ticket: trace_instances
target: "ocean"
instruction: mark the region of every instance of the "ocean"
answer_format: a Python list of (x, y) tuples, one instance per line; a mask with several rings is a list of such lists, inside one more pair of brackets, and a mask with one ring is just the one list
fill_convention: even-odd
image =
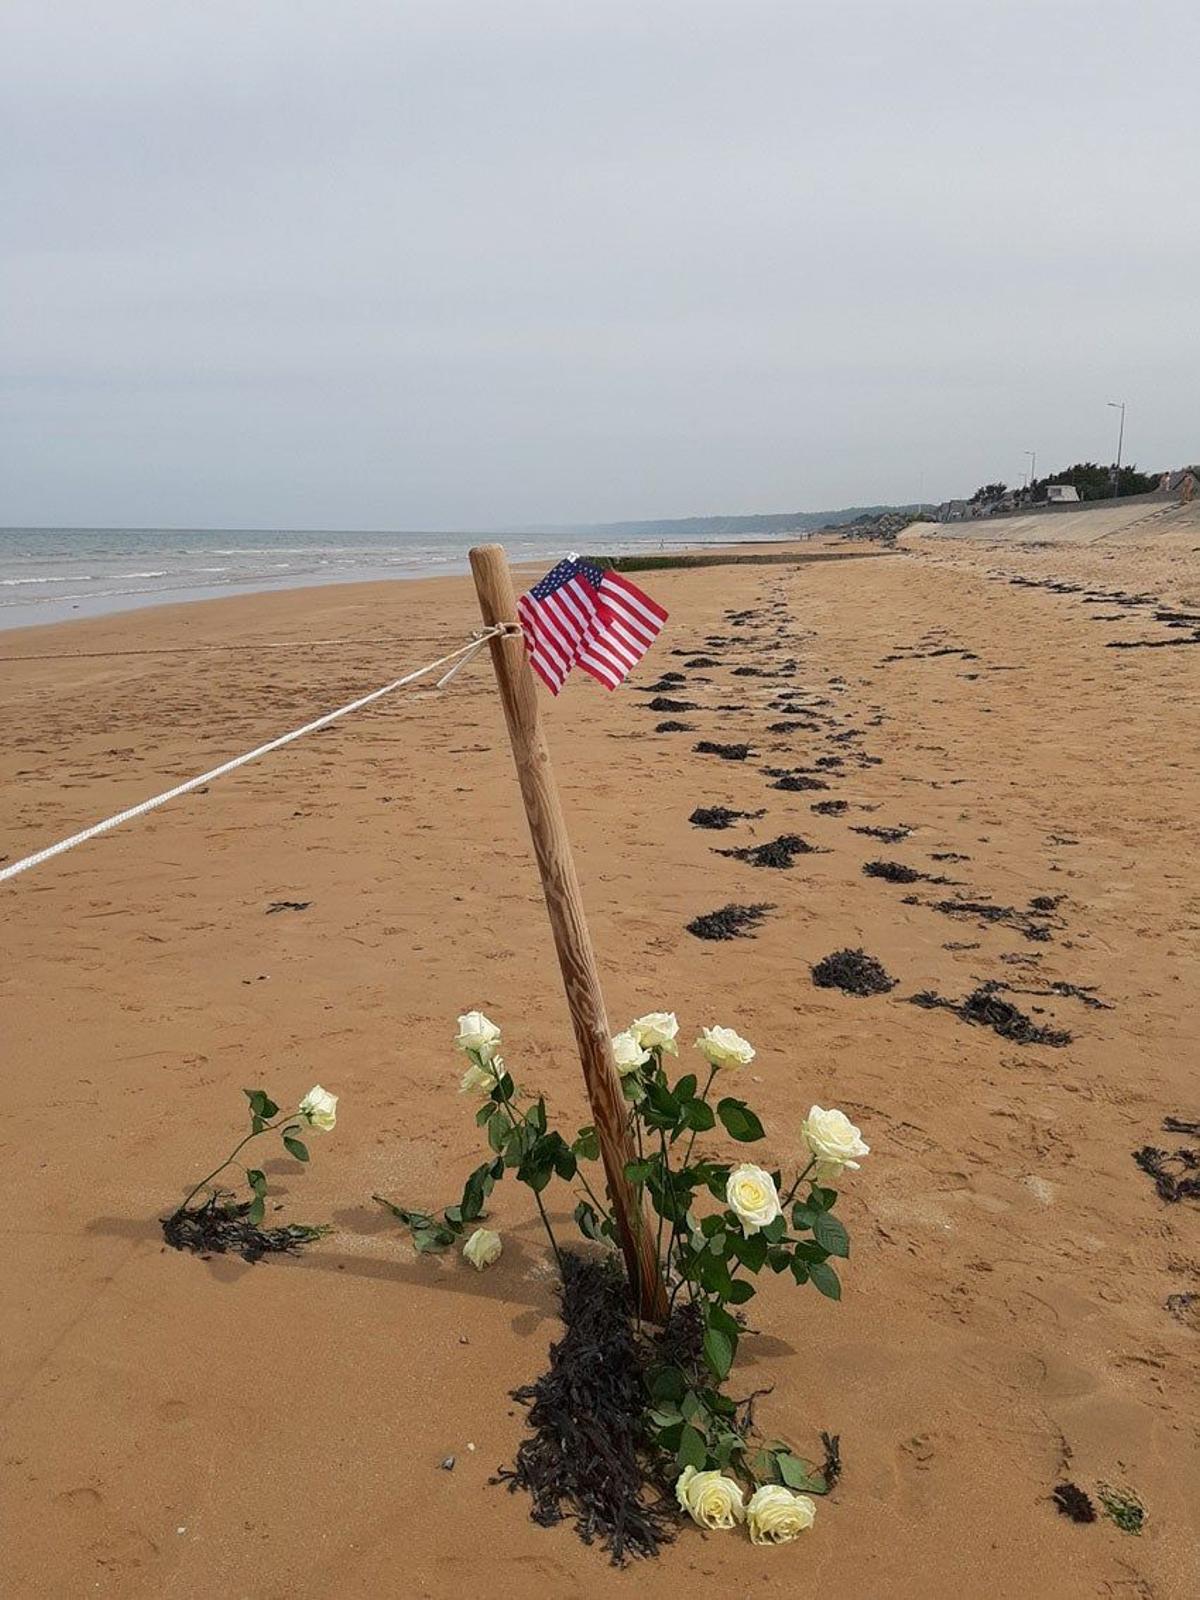
[[(413, 578), (466, 572), (469, 547), (494, 538), (505, 544), (512, 562), (557, 558), (568, 553), (570, 534), (536, 530), (506, 534), (471, 532), (344, 532), (277, 530), (272, 531), (60, 528), (54, 529), (0, 528), (0, 629), (95, 616), (158, 604), (339, 582)], [(624, 527), (617, 541), (576, 534), (583, 548), (611, 553), (690, 546), (708, 541), (692, 532), (672, 543), (658, 531), (641, 537)], [(728, 535), (712, 535), (712, 542), (728, 542)]]

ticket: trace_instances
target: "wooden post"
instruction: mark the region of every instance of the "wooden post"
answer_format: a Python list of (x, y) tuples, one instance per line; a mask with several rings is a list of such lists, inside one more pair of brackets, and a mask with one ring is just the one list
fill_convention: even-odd
[(630, 1279), (644, 1317), (664, 1321), (668, 1304), (657, 1258), (654, 1229), (623, 1169), (636, 1155), (629, 1136), (626, 1107), (612, 1055), (609, 1026), (572, 853), (541, 721), (536, 688), (517, 621), (516, 598), (503, 547), (494, 544), (470, 549), (469, 558), (485, 625), (513, 624), (513, 631), (490, 639), (490, 649), (596, 1129), (614, 1216)]

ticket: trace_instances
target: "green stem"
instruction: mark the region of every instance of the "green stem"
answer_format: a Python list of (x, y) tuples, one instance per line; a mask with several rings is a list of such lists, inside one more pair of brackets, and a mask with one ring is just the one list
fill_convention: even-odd
[(230, 1165), (241, 1150), (253, 1139), (293, 1121), (299, 1116), (299, 1112), (293, 1112), (273, 1123), (269, 1123), (245, 1136), (233, 1149), (230, 1155), (192, 1189), (177, 1209), (175, 1216), (184, 1211), (196, 1194)]
[(577, 1176), (582, 1184), (588, 1196), (602, 1217), (611, 1224), (613, 1220), (611, 1214), (599, 1199), (588, 1182), (587, 1178), (581, 1166), (577, 1165)]
[[(562, 1257), (545, 1209), (539, 1193), (527, 1184), (531, 1189), (557, 1264), (561, 1275), (562, 1271)], [(498, 1103), (505, 1111), (511, 1128), (517, 1129), (518, 1123), (510, 1103), (510, 1095), (504, 1092), (500, 1082), (496, 1085), (501, 1091)]]
[(797, 1175), (796, 1179), (783, 1202), (781, 1207), (786, 1208), (791, 1202), (800, 1184), (816, 1163), (815, 1155), (802, 1172)]
[[(710, 1073), (703, 1092), (700, 1098), (706, 1104), (709, 1092), (718, 1068), (714, 1065), (710, 1065)], [(684, 1157), (683, 1164), (684, 1168), (688, 1165), (697, 1134), (697, 1130), (693, 1129)]]

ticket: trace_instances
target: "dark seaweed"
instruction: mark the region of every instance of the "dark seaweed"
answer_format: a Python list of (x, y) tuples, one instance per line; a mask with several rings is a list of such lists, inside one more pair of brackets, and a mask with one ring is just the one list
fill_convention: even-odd
[(718, 806), (707, 808), (696, 808), (688, 820), (697, 827), (719, 830), (727, 829), (736, 821), (742, 819), (757, 819), (766, 813), (762, 810), (747, 812)]
[(1171, 1153), (1149, 1145), (1132, 1153), (1136, 1164), (1153, 1179), (1159, 1196), (1165, 1201), (1174, 1203), (1184, 1199), (1200, 1198), (1200, 1154), (1186, 1147)]
[(250, 1204), (230, 1205), (215, 1194), (202, 1205), (180, 1210), (160, 1221), (164, 1238), (173, 1248), (203, 1255), (228, 1253), (241, 1255), (247, 1262), (253, 1263), (270, 1253), (294, 1254), (326, 1232), (325, 1228), (294, 1224), (282, 1227), (264, 1229), (246, 1221)]
[(700, 916), (686, 925), (686, 929), (696, 937), (707, 940), (722, 941), (745, 936), (761, 922), (768, 911), (775, 909), (773, 905), (760, 903), (754, 905), (744, 906), (730, 904), (717, 911)]
[(901, 842), (911, 834), (912, 828), (905, 826), (888, 827), (882, 826), (853, 826), (852, 831), (862, 835), (871, 837), (885, 843), (892, 844)]
[(694, 725), (672, 720), (667, 720), (656, 725), (655, 729), (656, 733), (695, 731)]
[(696, 703), (670, 699), (668, 696), (658, 695), (647, 703), (647, 708), (656, 712), (667, 712), (678, 713), (694, 711), (700, 709)]
[(1084, 1524), (1095, 1522), (1097, 1515), (1093, 1502), (1085, 1492), (1072, 1482), (1065, 1482), (1057, 1485), (1052, 1494), (1052, 1500), (1059, 1512), (1077, 1523)]
[(814, 853), (814, 847), (799, 835), (787, 834), (760, 845), (721, 850), (714, 853), (748, 862), (754, 866), (781, 869), (790, 868), (796, 854)]
[(849, 803), (844, 800), (835, 799), (816, 802), (810, 808), (813, 813), (823, 815), (843, 815), (849, 808)]
[(890, 991), (899, 981), (888, 975), (879, 961), (859, 949), (842, 949), (824, 958), (810, 969), (815, 986), (826, 988), (836, 987), (847, 993), (862, 997), (872, 996)]
[(695, 753), (707, 753), (717, 755), (724, 759), (741, 761), (746, 759), (751, 752), (751, 747), (747, 744), (724, 744), (706, 740), (702, 740), (693, 747)]
[(618, 1567), (632, 1557), (654, 1557), (672, 1538), (678, 1515), (665, 1486), (649, 1481), (642, 1443), (645, 1396), (642, 1355), (635, 1339), (628, 1291), (624, 1276), (612, 1261), (564, 1253), (560, 1309), (565, 1336), (550, 1348), (548, 1369), (537, 1381), (514, 1390), (513, 1399), (528, 1407), (529, 1436), (519, 1444), (513, 1469), (501, 1469), (496, 1481), (507, 1482), (510, 1491), (525, 1490), (532, 1497), (531, 1519), (542, 1526), (553, 1526), (571, 1516), (585, 1545), (598, 1539)]
[(927, 879), (928, 875), (916, 869), (897, 862), (874, 860), (863, 864), (862, 873), (870, 877), (879, 878), (891, 883), (908, 884)]
[(1016, 1043), (1063, 1047), (1071, 1042), (1072, 1036), (1069, 1031), (1040, 1026), (1011, 1003), (998, 998), (996, 991), (1000, 986), (992, 981), (980, 985), (961, 1002), (950, 1000), (931, 990), (922, 991), (910, 997), (912, 1004), (928, 1009), (940, 1008), (949, 1010), (971, 1024), (989, 1027), (1001, 1037)]

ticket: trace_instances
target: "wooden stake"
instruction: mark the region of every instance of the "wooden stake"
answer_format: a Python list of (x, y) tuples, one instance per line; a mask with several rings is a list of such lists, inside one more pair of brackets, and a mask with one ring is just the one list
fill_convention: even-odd
[(541, 720), (536, 688), (517, 621), (516, 598), (503, 548), (497, 544), (472, 548), (469, 557), (485, 625), (513, 624), (515, 631), (491, 639), (490, 649), (599, 1143), (613, 1214), (628, 1270), (643, 1315), (655, 1321), (665, 1321), (667, 1303), (650, 1218), (625, 1175), (625, 1165), (636, 1158), (629, 1135), (626, 1106), (612, 1055), (610, 1031), (574, 862)]

